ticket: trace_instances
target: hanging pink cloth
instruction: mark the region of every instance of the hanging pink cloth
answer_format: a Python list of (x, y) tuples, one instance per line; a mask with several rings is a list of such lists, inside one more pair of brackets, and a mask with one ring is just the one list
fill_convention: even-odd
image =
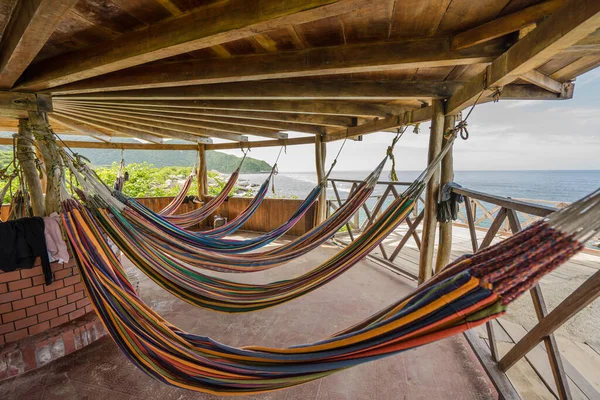
[(65, 242), (63, 239), (60, 224), (60, 217), (58, 213), (54, 212), (49, 216), (43, 218), (45, 227), (44, 233), (49, 257), (51, 262), (67, 263), (69, 260), (69, 253)]

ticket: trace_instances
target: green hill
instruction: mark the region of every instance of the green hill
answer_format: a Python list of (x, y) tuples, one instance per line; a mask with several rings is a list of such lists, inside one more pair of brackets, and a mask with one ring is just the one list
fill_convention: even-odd
[[(175, 166), (186, 167), (190, 167), (197, 161), (197, 153), (193, 151), (161, 151), (139, 150), (124, 151), (124, 156), (126, 164), (136, 163), (140, 164), (146, 162), (153, 165), (158, 168)], [(207, 166), (208, 170), (215, 170), (222, 173), (231, 173), (236, 169), (242, 159), (236, 156), (216, 151), (207, 151)], [(121, 157), (121, 151), (109, 149), (78, 149), (77, 152), (86, 157), (96, 166), (110, 166), (115, 162), (119, 162)], [(242, 173), (255, 173), (268, 172), (272, 169), (269, 164), (261, 160), (247, 157), (242, 168)], [(12, 159), (12, 150), (7, 146), (0, 146), (0, 166)]]

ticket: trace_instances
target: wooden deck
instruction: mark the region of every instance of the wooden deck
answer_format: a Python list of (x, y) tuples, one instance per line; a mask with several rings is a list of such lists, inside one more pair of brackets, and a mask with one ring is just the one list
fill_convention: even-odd
[[(596, 330), (600, 323), (600, 306), (597, 302), (590, 305), (554, 333), (563, 359), (565, 371), (569, 379), (568, 383), (574, 399), (597, 399), (600, 392), (600, 338)], [(539, 344), (536, 348), (509, 370), (507, 375), (513, 385), (523, 399), (555, 399), (557, 392), (543, 344)], [(600, 254), (581, 253), (542, 280), (541, 287), (549, 310), (551, 310), (600, 268)], [(499, 355), (501, 357), (538, 322), (530, 296), (525, 295), (512, 304), (506, 316), (498, 320), (495, 324)], [(419, 250), (412, 236), (405, 245), (393, 263), (414, 275), (418, 275)], [(471, 253), (471, 241), (468, 228), (460, 226), (453, 226), (452, 259), (466, 253)], [(403, 225), (384, 241), (384, 249), (388, 254), (392, 253), (407, 231), (407, 225)], [(482, 326), (477, 329), (477, 333), (488, 345), (486, 328)], [(370, 255), (381, 258), (381, 249), (377, 248)], [(478, 231), (479, 244), (485, 235), (485, 231)], [(337, 240), (344, 243), (349, 238), (338, 235)], [(493, 243), (503, 240), (501, 236), (495, 236)], [(421, 236), (421, 229), (416, 230)]]

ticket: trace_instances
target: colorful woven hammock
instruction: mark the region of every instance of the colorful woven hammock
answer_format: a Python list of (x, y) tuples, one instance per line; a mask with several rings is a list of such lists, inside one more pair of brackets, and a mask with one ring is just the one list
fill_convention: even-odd
[(186, 179), (177, 195), (172, 199), (170, 203), (157, 213), (160, 215), (165, 216), (169, 216), (175, 213), (183, 203), (187, 197), (187, 195), (192, 184), (193, 179), (196, 177), (196, 173), (195, 168), (192, 168), (192, 172), (190, 174)]
[[(269, 184), (276, 171), (277, 165), (275, 164), (267, 177), (248, 206), (233, 219), (229, 221), (225, 224), (215, 229), (204, 231), (192, 231), (184, 230), (188, 233), (195, 236), (221, 238), (225, 236), (230, 235), (236, 231), (250, 219), (259, 208), (268, 193)], [(132, 209), (138, 210), (138, 212), (149, 216), (147, 218), (156, 218), (156, 213), (146, 207), (134, 199), (122, 200), (127, 203)]]
[(285, 348), (251, 346), (240, 348), (228, 346), (206, 337), (186, 332), (169, 323), (144, 303), (138, 296), (89, 211), (68, 200), (63, 203), (63, 222), (89, 297), (108, 331), (127, 357), (143, 371), (161, 381), (182, 388), (217, 394), (251, 394), (281, 389), (310, 381), (350, 367), (391, 355), (460, 333), (502, 315), (510, 302), (530, 288), (542, 277), (576, 254), (591, 235), (600, 230), (600, 190), (586, 198), (529, 227), (507, 240), (470, 256), (458, 259), (440, 274), (408, 296), (392, 304), (373, 316), (329, 338), (314, 343)]
[[(114, 241), (124, 246), (132, 240), (138, 244), (150, 246), (156, 250), (167, 255), (180, 265), (184, 271), (190, 266), (227, 272), (251, 272), (263, 270), (275, 267), (303, 255), (321, 245), (339, 230), (366, 201), (372, 193), (383, 168), (385, 164), (385, 159), (349, 196), (345, 203), (340, 207), (326, 220), (303, 235), (283, 245), (267, 251), (250, 253), (242, 255), (230, 254), (224, 254), (199, 248), (192, 244), (164, 235), (157, 235), (144, 229), (139, 229), (121, 214), (117, 206), (109, 205), (101, 199), (94, 209), (98, 210), (96, 216), (111, 234)], [(310, 204), (312, 194), (304, 202)], [(96, 203), (93, 197), (89, 203)]]
[(113, 217), (101, 213), (101, 223), (105, 230), (129, 260), (159, 285), (177, 297), (194, 305), (224, 312), (248, 312), (275, 306), (302, 296), (324, 285), (347, 271), (384, 240), (405, 218), (412, 210), (414, 203), (424, 188), (422, 183), (394, 201), (359, 237), (328, 260), (310, 271), (291, 279), (264, 284), (246, 284), (203, 274), (192, 269), (187, 265), (147, 244), (144, 238), (137, 235), (135, 231), (124, 232)]

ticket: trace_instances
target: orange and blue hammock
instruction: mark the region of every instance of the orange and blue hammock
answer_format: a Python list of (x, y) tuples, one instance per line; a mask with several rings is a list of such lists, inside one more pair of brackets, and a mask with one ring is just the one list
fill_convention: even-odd
[[(234, 395), (261, 393), (301, 384), (356, 365), (386, 357), (454, 335), (484, 323), (503, 314), (508, 304), (543, 277), (583, 248), (579, 241), (544, 221), (535, 224), (505, 241), (472, 255), (458, 259), (440, 274), (405, 298), (397, 301), (364, 321), (321, 341), (285, 348), (251, 346), (239, 348), (225, 345), (207, 337), (186, 332), (169, 323), (143, 302), (129, 282), (121, 264), (112, 252), (102, 232), (89, 211), (69, 200), (63, 204), (63, 222), (88, 294), (98, 314), (113, 338), (131, 361), (150, 376), (174, 386), (208, 393)], [(402, 214), (399, 207), (394, 213), (396, 218)]]

